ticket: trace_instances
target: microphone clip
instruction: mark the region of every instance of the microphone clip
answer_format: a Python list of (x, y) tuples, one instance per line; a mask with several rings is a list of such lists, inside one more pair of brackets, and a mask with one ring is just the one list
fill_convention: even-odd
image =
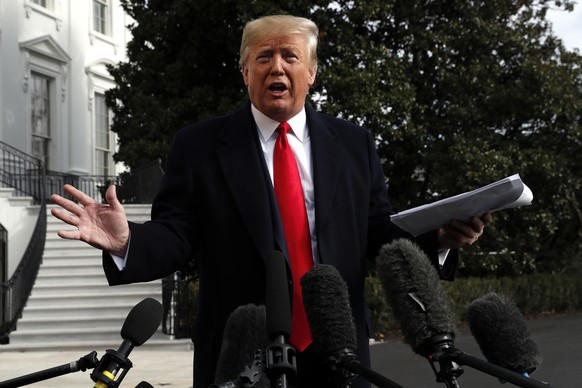
[(93, 381), (96, 382), (95, 387), (100, 388), (108, 387), (111, 388), (117, 388), (129, 370), (133, 367), (133, 363), (121, 352), (112, 349), (108, 349), (97, 366), (93, 371), (90, 376)]
[[(419, 353), (424, 355), (427, 358), (436, 377), (436, 381), (440, 383), (445, 383), (446, 386), (451, 388), (456, 387), (460, 387), (456, 379), (464, 373), (464, 369), (451, 359), (451, 351), (456, 351), (452, 335), (448, 334), (440, 334), (432, 337), (427, 340), (421, 345)], [(438, 362), (440, 369), (435, 366)]]
[(348, 366), (354, 363), (358, 363), (358, 357), (353, 351), (348, 348), (344, 348), (333, 354), (329, 356), (328, 361), (330, 368), (334, 373), (338, 386), (338, 387), (342, 387), (351, 385), (352, 381), (358, 378), (358, 374), (351, 371), (347, 366)]
[(273, 342), (266, 347), (266, 365), (268, 374), (270, 378), (281, 375), (295, 376), (297, 372), (296, 350), (293, 346), (284, 342)]

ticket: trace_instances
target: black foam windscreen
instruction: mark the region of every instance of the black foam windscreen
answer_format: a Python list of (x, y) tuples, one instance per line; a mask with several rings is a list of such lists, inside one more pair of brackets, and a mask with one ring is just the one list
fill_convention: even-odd
[(445, 334), (449, 335), (453, 338), (457, 335), (456, 318), (451, 309), (446, 291), (442, 285), (439, 275), (427, 256), (414, 242), (404, 239), (399, 239), (382, 247), (377, 258), (377, 267), (378, 275), (392, 310), (399, 323), (406, 343), (410, 344), (414, 352), (426, 356), (422, 344), (434, 336)]
[(470, 303), (466, 311), (466, 316), (470, 329), (478, 344), (483, 354), (489, 362), (520, 373), (532, 373), (541, 365), (542, 356), (536, 344), (532, 339), (524, 317), (512, 299), (505, 295), (498, 293), (489, 293)]
[(273, 251), (267, 259), (266, 270), (266, 297), (265, 301), (266, 305), (266, 325), (269, 338), (273, 340), (277, 335), (283, 335), (287, 340), (290, 336), (292, 327), (291, 318), (291, 308), (289, 292), (289, 284), (286, 261), (282, 253), (278, 251)]
[(137, 388), (155, 388), (152, 385), (145, 381), (141, 381), (136, 387)]
[(347, 285), (337, 270), (332, 265), (320, 264), (315, 266), (301, 278), (301, 283), (305, 309), (312, 334), (315, 351), (325, 357), (332, 355), (341, 350), (346, 348), (354, 351), (357, 347), (356, 330), (352, 315)]
[[(235, 380), (246, 366), (250, 366), (253, 362), (256, 351), (260, 349), (264, 351), (269, 343), (266, 327), (266, 311), (265, 306), (250, 304), (237, 307), (233, 312), (228, 319), (224, 330), (223, 341), (219, 357), (215, 374), (215, 382), (220, 383)], [(268, 387), (268, 379), (264, 375), (259, 382), (259, 386)]]
[(130, 341), (133, 346), (140, 346), (153, 336), (153, 335), (157, 330), (163, 318), (163, 308), (160, 302), (152, 298), (146, 298), (133, 307), (131, 311), (128, 313), (121, 330), (121, 337), (125, 340)]

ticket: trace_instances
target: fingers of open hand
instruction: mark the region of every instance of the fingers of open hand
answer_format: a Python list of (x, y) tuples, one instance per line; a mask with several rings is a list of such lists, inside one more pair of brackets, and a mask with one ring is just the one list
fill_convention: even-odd
[(78, 224), (80, 220), (78, 215), (62, 209), (58, 208), (51, 208), (51, 213), (53, 216), (66, 223), (73, 226), (78, 226)]
[(77, 229), (73, 230), (59, 230), (57, 233), (58, 236), (64, 239), (70, 239), (79, 240), (81, 239), (81, 235), (80, 230)]
[(83, 192), (74, 187), (74, 186), (66, 184), (65, 186), (64, 184), (64, 191), (72, 197), (76, 199), (81, 205), (86, 206), (90, 205), (95, 203), (95, 200)]

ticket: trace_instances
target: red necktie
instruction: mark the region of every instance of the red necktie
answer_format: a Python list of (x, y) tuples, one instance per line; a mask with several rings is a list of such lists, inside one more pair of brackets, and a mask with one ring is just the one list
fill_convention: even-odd
[(292, 329), (290, 343), (301, 353), (312, 341), (311, 334), (304, 307), (300, 283), (301, 278), (313, 265), (311, 241), (301, 181), (295, 158), (287, 140), (286, 134), (291, 128), (287, 122), (282, 122), (278, 127), (279, 135), (275, 144), (274, 157), (274, 187), (288, 251), (293, 280)]

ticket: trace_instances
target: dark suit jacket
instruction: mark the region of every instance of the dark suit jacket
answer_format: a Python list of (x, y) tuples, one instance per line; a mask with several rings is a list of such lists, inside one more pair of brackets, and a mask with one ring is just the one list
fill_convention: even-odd
[[(272, 185), (265, 175), (263, 155), (258, 144), (256, 125), (248, 102), (232, 114), (200, 122), (178, 132), (168, 155), (165, 177), (152, 208), (152, 221), (141, 225), (131, 223), (131, 245), (126, 269), (120, 273), (105, 256), (104, 267), (110, 284), (132, 283), (160, 278), (184, 267), (187, 261), (196, 257), (200, 282), (199, 308), (193, 333), (196, 355), (196, 376), (201, 379), (200, 373), (213, 374), (220, 347), (224, 325), (231, 312), (238, 306), (250, 303), (263, 304), (265, 289), (265, 261), (271, 252), (276, 249), (273, 222), (276, 217), (271, 211)], [(368, 363), (368, 312), (364, 298), (365, 258), (374, 257), (381, 245), (405, 234), (389, 221), (391, 210), (384, 177), (371, 134), (367, 130), (346, 121), (323, 115), (306, 106), (307, 120), (311, 138), (316, 211), (316, 231), (320, 261), (335, 266), (348, 285), (360, 346), (359, 353), (362, 362)], [(419, 241), (432, 259), (436, 261), (436, 233)], [(197, 387), (210, 385), (211, 381), (196, 381)], [(450, 258), (446, 261), (451, 270), (457, 259)]]

